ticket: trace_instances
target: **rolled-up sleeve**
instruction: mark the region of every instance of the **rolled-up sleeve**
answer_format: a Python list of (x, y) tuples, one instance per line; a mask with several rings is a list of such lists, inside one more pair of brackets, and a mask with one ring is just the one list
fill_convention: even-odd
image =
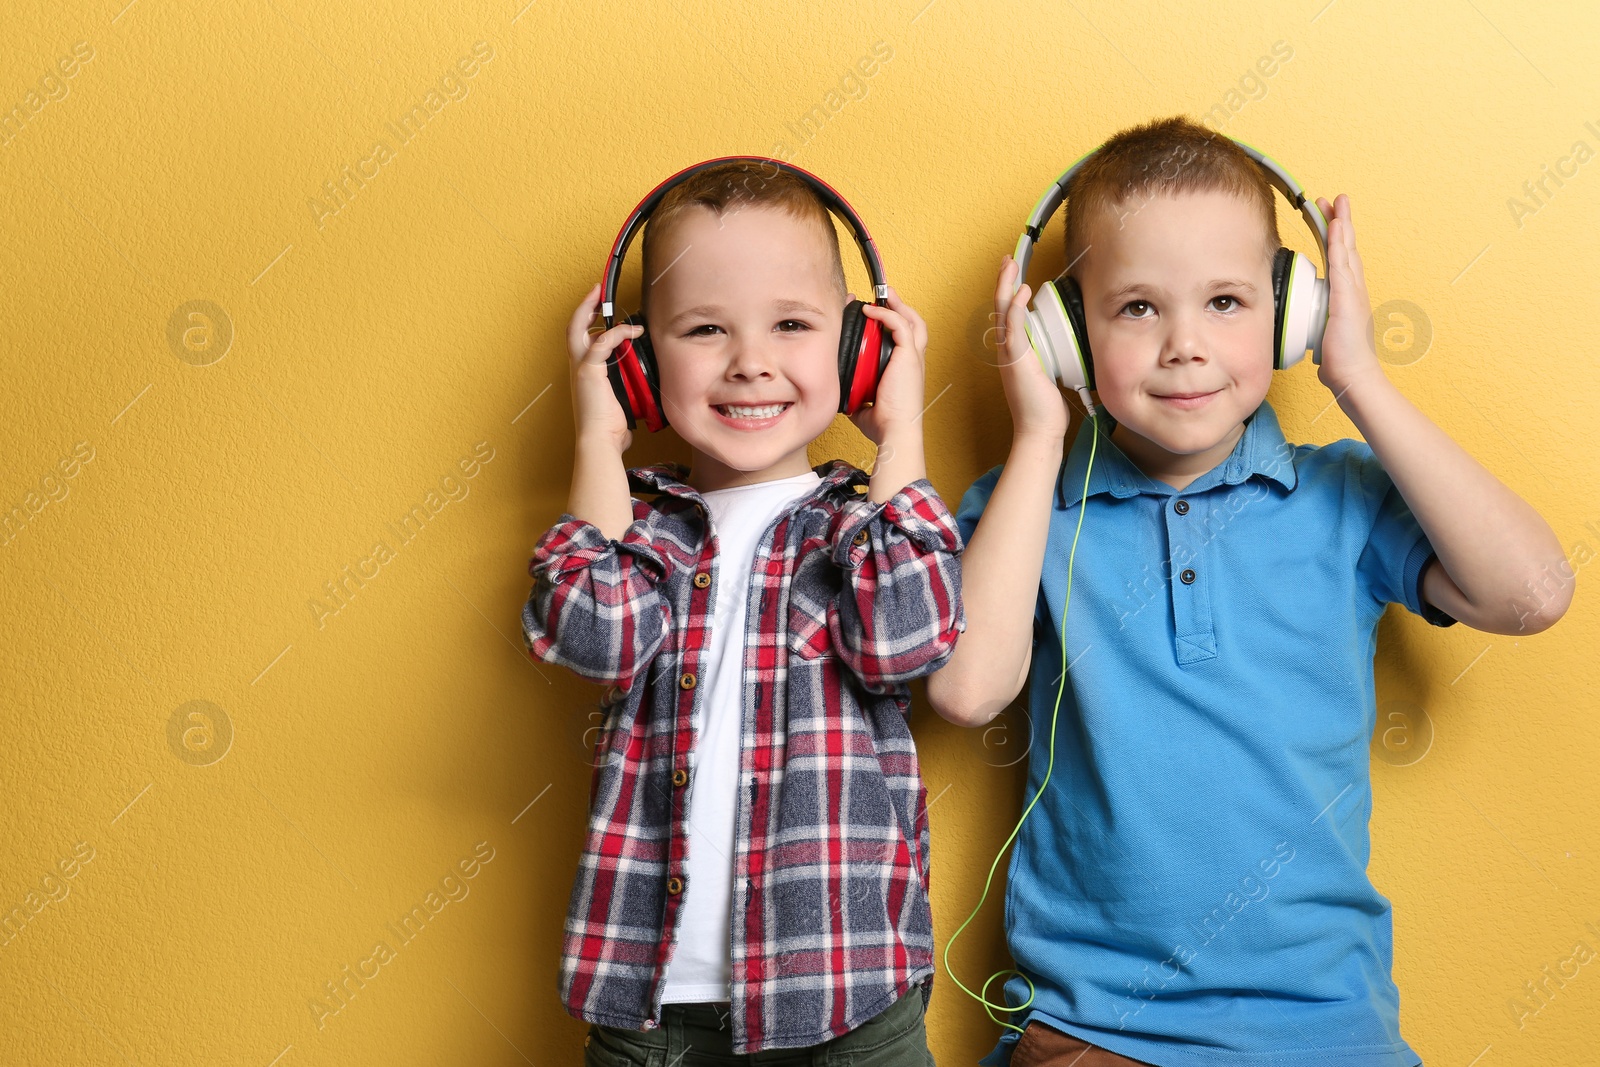
[(842, 659), (870, 692), (886, 693), (912, 679), (934, 673), (949, 656), (964, 625), (960, 593), (960, 554), (963, 542), (953, 516), (927, 479), (918, 479), (881, 504), (861, 500), (846, 510), (834, 536), (833, 560), (846, 574), (835, 610), (829, 614), (830, 636)]
[(565, 513), (536, 543), (528, 569), (535, 582), (521, 614), (525, 645), (533, 658), (569, 668), (582, 677), (626, 689), (652, 662), (670, 628), (670, 611), (658, 588), (667, 568), (660, 553), (650, 545), (646, 524), (636, 518), (620, 539), (607, 539), (594, 524)]

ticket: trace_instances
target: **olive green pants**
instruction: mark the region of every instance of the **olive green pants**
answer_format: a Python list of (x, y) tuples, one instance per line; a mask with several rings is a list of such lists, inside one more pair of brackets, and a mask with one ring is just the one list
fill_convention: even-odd
[(731, 1052), (732, 1034), (726, 1003), (665, 1005), (660, 1026), (647, 1032), (592, 1025), (585, 1046), (585, 1067), (796, 1067), (931, 1067), (934, 1062), (927, 1046), (922, 987), (916, 987), (880, 1014), (840, 1037), (808, 1048), (770, 1050), (748, 1055), (735, 1055)]

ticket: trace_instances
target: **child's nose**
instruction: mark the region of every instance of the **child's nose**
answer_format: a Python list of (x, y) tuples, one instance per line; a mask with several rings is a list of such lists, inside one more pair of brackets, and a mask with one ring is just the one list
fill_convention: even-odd
[(734, 377), (751, 379), (765, 377), (772, 377), (774, 364), (773, 354), (764, 340), (745, 338), (735, 340), (730, 347), (729, 360), (729, 374)]
[(1206, 359), (1206, 348), (1200, 321), (1192, 316), (1177, 315), (1170, 319), (1171, 327), (1164, 341), (1162, 356), (1163, 361), (1180, 362)]

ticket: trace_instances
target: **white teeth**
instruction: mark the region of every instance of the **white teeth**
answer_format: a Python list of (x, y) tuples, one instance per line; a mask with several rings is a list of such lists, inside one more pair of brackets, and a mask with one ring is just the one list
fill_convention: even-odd
[(720, 405), (718, 409), (730, 417), (737, 418), (751, 418), (756, 419), (776, 416), (782, 413), (788, 405), (782, 404), (771, 404), (760, 406)]

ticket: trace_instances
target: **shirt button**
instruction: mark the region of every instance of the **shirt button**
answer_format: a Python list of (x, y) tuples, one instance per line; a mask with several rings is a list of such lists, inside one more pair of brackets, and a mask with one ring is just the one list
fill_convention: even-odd
[(674, 770), (671, 777), (672, 782), (675, 787), (682, 787), (688, 782), (688, 775), (686, 770), (680, 768)]
[(675, 896), (681, 893), (683, 889), (683, 882), (681, 878), (674, 876), (668, 879), (666, 888), (668, 893)]
[(1184, 569), (1180, 574), (1180, 580), (1185, 584), (1191, 584), (1195, 581), (1197, 576), (1195, 570), (1191, 569)]
[(694, 688), (696, 684), (696, 676), (691, 672), (686, 672), (680, 678), (679, 683), (681, 688), (685, 690), (689, 690)]
[(869, 531), (864, 527), (853, 537), (853, 543), (858, 546), (867, 544), (869, 540)]
[(711, 578), (708, 572), (700, 572), (695, 575), (693, 579), (693, 583), (696, 588), (703, 589), (708, 587), (711, 582)]
[(1186, 500), (1180, 499), (1174, 503), (1174, 509), (1177, 514), (1184, 515), (1188, 513), (1190, 509), (1189, 503)]

